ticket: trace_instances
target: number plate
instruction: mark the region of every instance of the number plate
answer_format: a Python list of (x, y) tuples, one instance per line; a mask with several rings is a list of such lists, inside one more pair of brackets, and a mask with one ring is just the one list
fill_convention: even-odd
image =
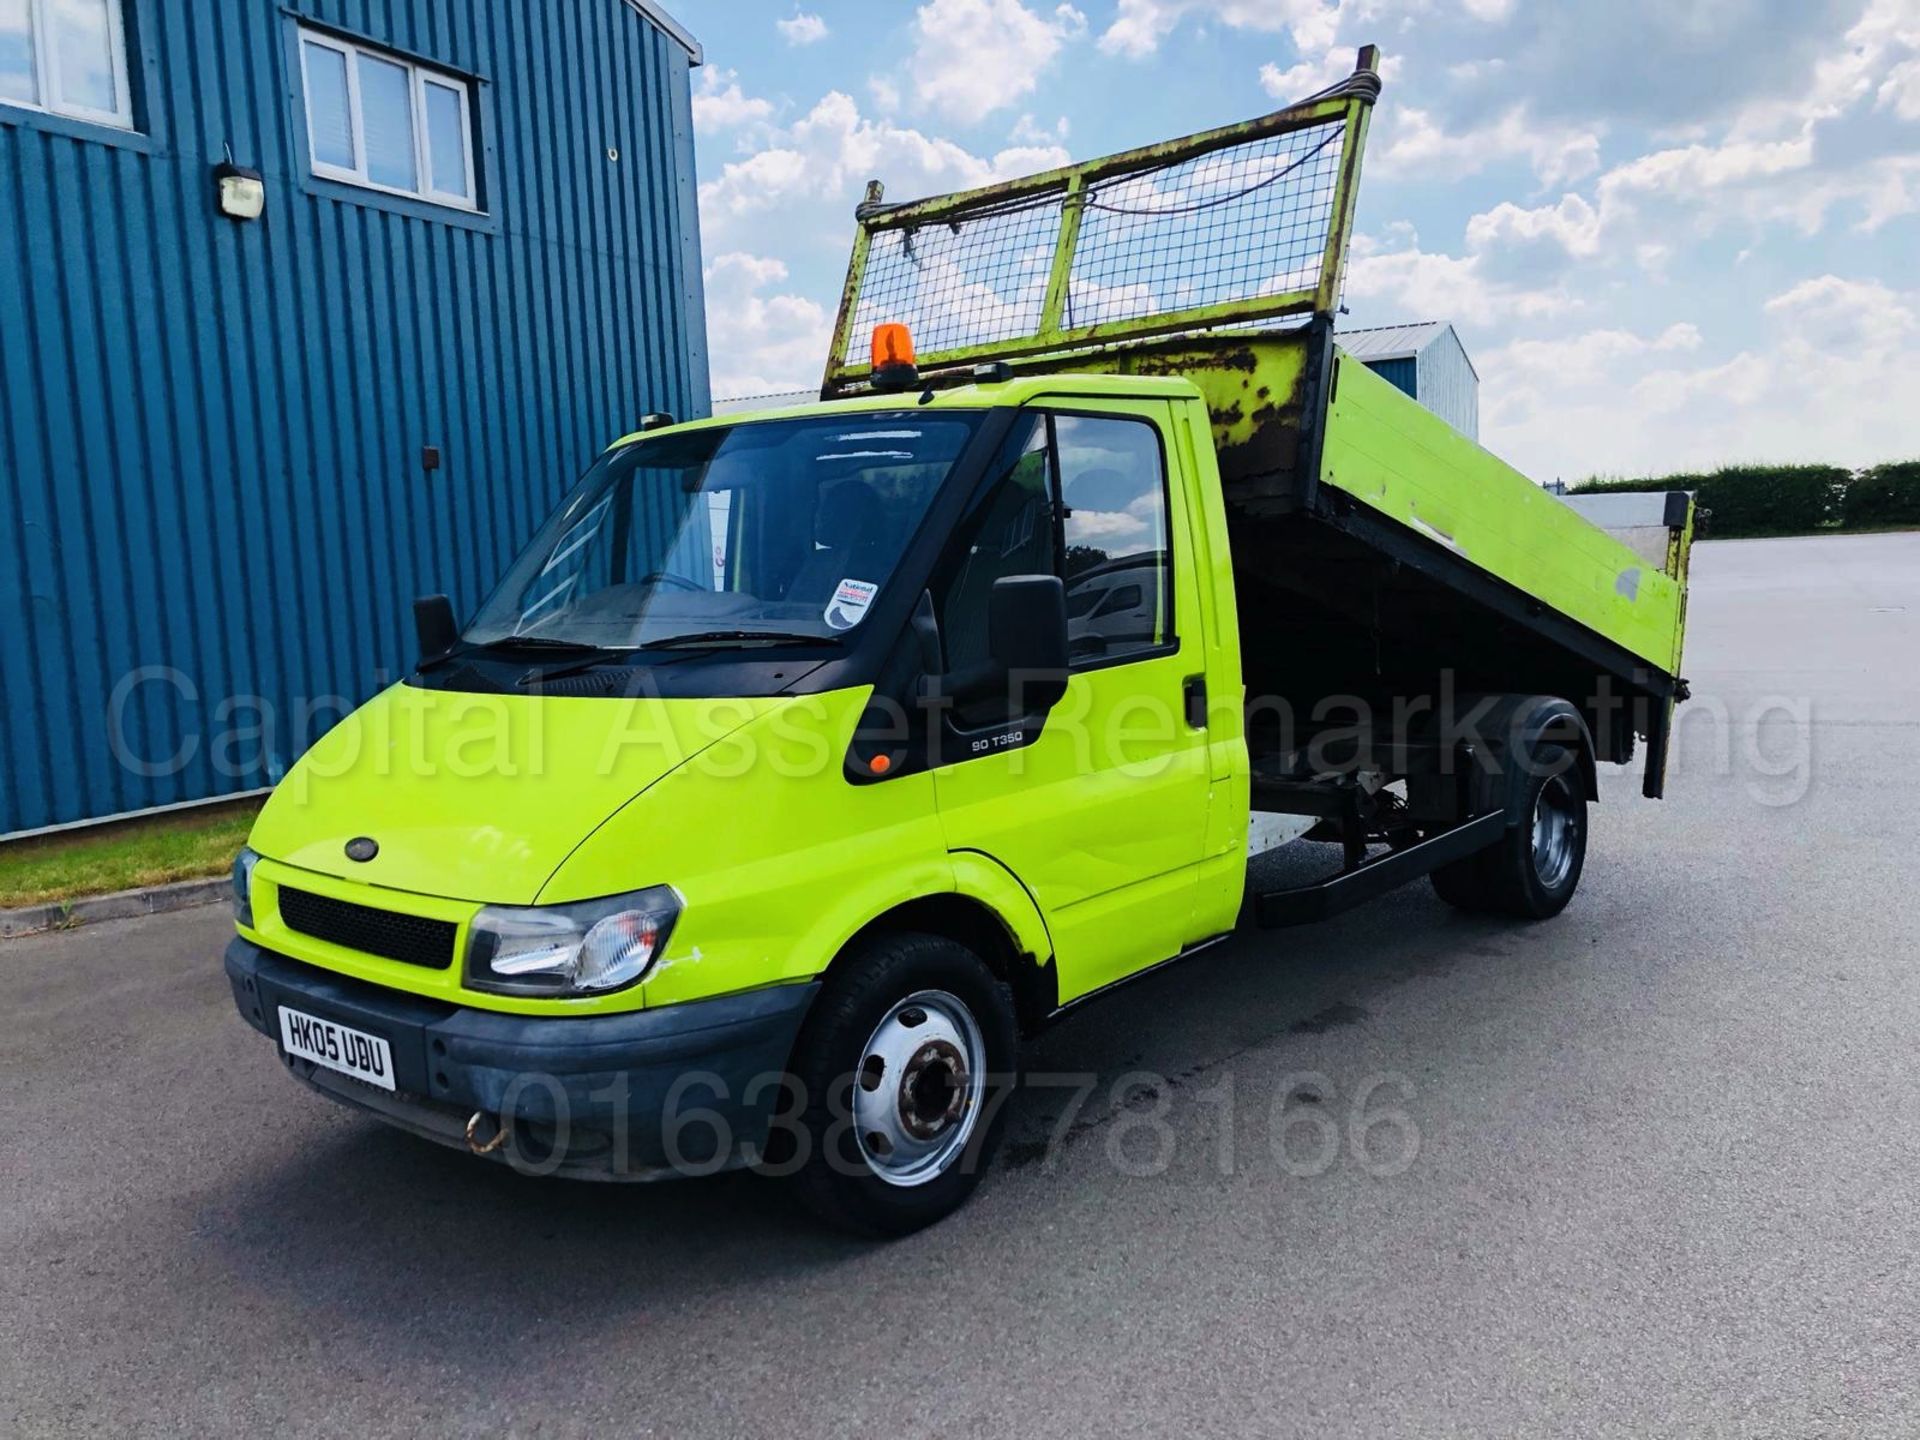
[(284, 1007), (279, 1011), (283, 1045), (286, 1051), (348, 1076), (391, 1092), (396, 1090), (390, 1048), (385, 1039)]

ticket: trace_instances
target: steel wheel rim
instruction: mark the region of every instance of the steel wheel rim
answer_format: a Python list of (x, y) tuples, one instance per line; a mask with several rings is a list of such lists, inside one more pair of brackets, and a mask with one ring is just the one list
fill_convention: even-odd
[(1576, 837), (1579, 823), (1570, 789), (1563, 777), (1555, 777), (1544, 786), (1536, 800), (1532, 822), (1532, 860), (1537, 879), (1547, 890), (1557, 890), (1565, 883), (1573, 868)]
[(855, 1067), (851, 1108), (854, 1133), (863, 1159), (879, 1180), (907, 1188), (929, 1182), (945, 1172), (965, 1148), (977, 1124), (986, 1087), (985, 1046), (982, 1031), (967, 1005), (948, 992), (929, 990), (910, 995), (893, 1006), (871, 1034)]

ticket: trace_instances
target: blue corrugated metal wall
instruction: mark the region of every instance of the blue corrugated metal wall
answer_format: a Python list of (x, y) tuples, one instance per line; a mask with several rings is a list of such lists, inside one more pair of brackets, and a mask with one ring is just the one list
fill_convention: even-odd
[(1420, 398), (1417, 383), (1417, 361), (1415, 357), (1409, 357), (1367, 361), (1367, 367), (1388, 380), (1408, 396), (1416, 399)]
[[(707, 401), (686, 50), (622, 0), (194, 0), (124, 0), (138, 134), (0, 109), (0, 835), (270, 785), (338, 713), (402, 671), (412, 658), (410, 598), (443, 589), (467, 612), (599, 447), (650, 411), (704, 414)], [(478, 79), (476, 149), (486, 215), (476, 217), (311, 178), (294, 37), (296, 15)], [(227, 148), (267, 179), (266, 217), (241, 225), (216, 213), (211, 169)], [(423, 470), (427, 445), (440, 447), (441, 469)]]

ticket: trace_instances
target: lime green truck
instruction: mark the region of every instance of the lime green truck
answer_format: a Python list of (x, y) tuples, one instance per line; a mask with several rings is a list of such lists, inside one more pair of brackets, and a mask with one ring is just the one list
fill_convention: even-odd
[[(819, 1214), (874, 1233), (910, 1232), (961, 1204), (994, 1154), (1024, 1035), (1103, 992), (1254, 925), (1307, 923), (1423, 875), (1452, 906), (1537, 921), (1559, 912), (1579, 884), (1598, 769), (1644, 751), (1645, 792), (1658, 796), (1680, 665), (1691, 502), (1670, 498), (1660, 552), (1623, 546), (1341, 352), (1332, 324), (1377, 68), (1370, 50), (1347, 84), (1259, 121), (969, 194), (893, 207), (868, 194), (821, 402), (771, 412), (644, 427), (608, 448), (463, 626), (442, 596), (418, 604), (419, 668), (320, 739), (271, 797), (234, 872), (237, 933), (225, 961), (238, 1009), (310, 1087), (409, 1131), (538, 1174), (636, 1180), (750, 1164), (783, 1176)], [(1339, 849), (1337, 873), (1305, 887), (1249, 894), (1249, 853), (1299, 831)]]

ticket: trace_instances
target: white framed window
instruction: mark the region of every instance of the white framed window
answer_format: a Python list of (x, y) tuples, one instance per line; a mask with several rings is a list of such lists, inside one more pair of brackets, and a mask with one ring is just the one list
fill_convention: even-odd
[(133, 107), (127, 75), (121, 0), (0, 0), (0, 102), (127, 129), (133, 128)]
[(299, 38), (312, 174), (320, 177), (469, 210), (477, 210), (470, 83), (403, 58), (330, 35), (301, 28)]

